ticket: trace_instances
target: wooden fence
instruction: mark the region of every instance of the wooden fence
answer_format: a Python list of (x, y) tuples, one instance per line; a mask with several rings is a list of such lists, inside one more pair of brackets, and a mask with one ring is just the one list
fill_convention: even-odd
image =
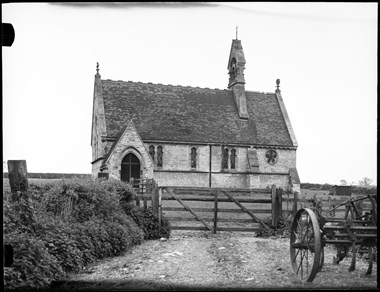
[(146, 208), (151, 207), (154, 212), (158, 214), (160, 220), (163, 215), (169, 222), (169, 226), (164, 227), (169, 229), (184, 230), (209, 230), (214, 232), (219, 231), (250, 231), (269, 230), (270, 226), (277, 226), (279, 218), (283, 217), (283, 205), (283, 190), (275, 187), (263, 189), (212, 188), (176, 187), (167, 187), (159, 186), (152, 180), (146, 181), (145, 193), (137, 193), (136, 198), (136, 204)]
[[(342, 203), (346, 202), (349, 198), (356, 196), (343, 196), (321, 195), (306, 196), (302, 196), (297, 193), (285, 193), (283, 199), (285, 202), (286, 200), (288, 207), (289, 205), (288, 211), (290, 214), (290, 209), (294, 210), (291, 213), (295, 214), (299, 209), (304, 208), (309, 208), (313, 207), (318, 209), (324, 217), (333, 218), (343, 218), (345, 214), (345, 204)], [(357, 206), (361, 212), (366, 212), (372, 209), (371, 201), (367, 200), (357, 202)]]

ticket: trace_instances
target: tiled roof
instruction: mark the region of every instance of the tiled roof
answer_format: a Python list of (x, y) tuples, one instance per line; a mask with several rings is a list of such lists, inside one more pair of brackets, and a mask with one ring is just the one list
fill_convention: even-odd
[(276, 97), (275, 93), (246, 92), (247, 104), (249, 116), (248, 120), (239, 119), (232, 91), (226, 90), (190, 87), (123, 81), (101, 80), (105, 112), (107, 133), (108, 137), (117, 137), (131, 118), (143, 140), (150, 140), (232, 144), (239, 144), (285, 146), (293, 146)]

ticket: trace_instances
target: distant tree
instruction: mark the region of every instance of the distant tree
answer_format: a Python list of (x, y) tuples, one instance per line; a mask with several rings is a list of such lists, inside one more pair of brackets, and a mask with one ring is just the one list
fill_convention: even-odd
[(373, 181), (373, 180), (367, 177), (365, 177), (361, 180), (359, 180), (359, 186), (365, 187), (369, 187)]
[(346, 186), (347, 185), (347, 181), (345, 180), (340, 180), (340, 184), (343, 186)]
[(322, 185), (321, 185), (320, 189), (323, 190), (330, 190), (332, 186), (332, 185), (326, 183)]
[(5, 161), (3, 161), (3, 172), (7, 172), (8, 170), (7, 162)]

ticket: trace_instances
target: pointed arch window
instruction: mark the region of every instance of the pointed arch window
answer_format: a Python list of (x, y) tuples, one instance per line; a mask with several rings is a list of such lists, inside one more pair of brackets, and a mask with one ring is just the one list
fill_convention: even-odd
[(231, 149), (230, 156), (230, 168), (232, 169), (236, 169), (236, 151), (235, 149)]
[(197, 149), (194, 147), (192, 148), (191, 149), (191, 168), (196, 168), (197, 153)]
[(155, 160), (155, 147), (152, 145), (150, 145), (149, 148), (149, 153), (153, 160), (154, 162)]
[(223, 171), (224, 169), (228, 169), (228, 160), (229, 150), (226, 148), (224, 148), (222, 155), (222, 167)]
[(158, 146), (157, 149), (157, 167), (162, 167), (163, 165), (163, 148), (162, 146)]

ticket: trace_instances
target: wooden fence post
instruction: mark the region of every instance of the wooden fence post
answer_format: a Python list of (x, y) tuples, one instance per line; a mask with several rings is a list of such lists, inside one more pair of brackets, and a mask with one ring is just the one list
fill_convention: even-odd
[(287, 209), (285, 210), (289, 211), (289, 190), (287, 193), (287, 204), (286, 202)]
[(277, 215), (276, 192), (276, 186), (274, 185), (273, 184), (271, 189), (272, 207), (272, 226), (276, 226), (277, 224)]
[(216, 191), (214, 195), (214, 220), (213, 233), (216, 234), (217, 228), (217, 220), (218, 204), (218, 191)]
[(152, 209), (154, 213), (158, 215), (159, 203), (159, 192), (157, 183), (154, 180), (152, 183), (152, 193), (151, 191), (152, 197)]
[(323, 203), (322, 198), (318, 198), (320, 199), (317, 199), (316, 204), (316, 209), (318, 213), (322, 215), (323, 207)]
[(8, 160), (7, 165), (8, 163), (8, 174), (10, 186), (11, 187), (12, 197), (13, 201), (16, 201), (18, 198), (17, 192), (25, 192), (28, 188), (27, 168), (26, 164), (26, 160)]
[(297, 203), (298, 205), (298, 192), (294, 192), (293, 208), (293, 214), (294, 218), (297, 212), (298, 208)]
[(143, 203), (144, 209), (147, 209), (148, 207), (147, 202), (147, 198), (145, 197), (143, 197)]
[(162, 219), (161, 218), (162, 208), (161, 210), (162, 206), (162, 188), (158, 188), (158, 214), (159, 226), (159, 230), (161, 230), (161, 224), (162, 226), (161, 221)]
[(334, 210), (330, 212), (331, 216), (334, 217), (335, 217), (335, 211), (334, 207), (335, 209), (335, 204), (330, 204), (330, 210)]
[(282, 188), (279, 188), (277, 191), (277, 199), (278, 203), (277, 201), (278, 207), (278, 218), (282, 219), (282, 198), (283, 192)]

